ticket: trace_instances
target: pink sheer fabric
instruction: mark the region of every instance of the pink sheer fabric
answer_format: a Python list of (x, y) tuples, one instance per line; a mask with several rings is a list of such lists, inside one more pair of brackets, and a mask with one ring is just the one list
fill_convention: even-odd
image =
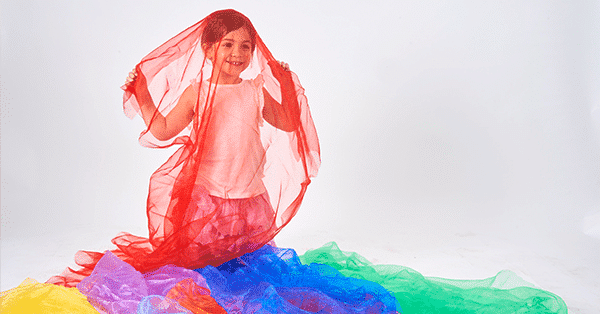
[[(303, 88), (294, 72), (284, 70), (272, 55), (258, 35), (250, 66), (239, 76), (245, 80), (254, 80), (259, 77), (265, 90), (282, 106), (275, 118), (292, 122), (292, 128), (284, 130), (266, 122), (259, 124), (257, 135), (262, 145), (262, 164), (254, 174), (264, 185), (264, 193), (242, 198), (231, 198), (211, 194), (200, 183), (199, 176), (208, 157), (215, 158), (211, 139), (216, 131), (212, 120), (216, 114), (215, 101), (222, 87), (211, 80), (212, 64), (207, 59), (201, 46), (201, 37), (208, 22), (219, 13), (236, 14), (250, 25), (250, 20), (232, 9), (215, 12), (171, 39), (147, 55), (136, 67), (138, 78), (145, 77), (145, 86), (134, 84), (124, 86), (124, 110), (126, 115), (132, 118), (140, 111), (140, 88), (146, 87), (159, 112), (165, 116), (175, 107), (184, 90), (194, 82), (204, 82), (209, 85), (205, 93), (200, 93), (196, 102), (195, 116), (191, 124), (173, 139), (166, 141), (157, 140), (147, 129), (140, 135), (140, 144), (157, 149), (180, 144), (179, 149), (151, 176), (147, 205), (149, 238), (122, 233), (111, 241), (118, 247), (111, 252), (143, 274), (168, 264), (189, 268), (199, 268), (208, 265), (217, 265), (257, 249), (271, 240), (296, 214), (312, 177), (316, 175), (320, 162), (319, 144)], [(78, 270), (68, 269), (59, 276), (51, 278), (49, 282), (72, 287), (90, 274), (103, 253), (79, 251), (74, 260), (83, 268)], [(231, 186), (239, 186), (241, 182), (231, 182)], [(216, 156), (225, 160), (232, 156)], [(262, 89), (256, 91), (262, 97)], [(243, 177), (228, 175), (229, 178)]]

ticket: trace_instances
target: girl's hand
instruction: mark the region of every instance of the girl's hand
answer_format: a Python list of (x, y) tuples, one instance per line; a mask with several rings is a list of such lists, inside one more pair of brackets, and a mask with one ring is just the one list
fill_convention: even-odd
[(139, 95), (144, 94), (144, 95), (148, 94), (147, 85), (146, 79), (142, 72), (137, 73), (137, 65), (129, 74), (126, 79), (124, 84), (125, 89), (131, 92)]
[(282, 61), (278, 61), (278, 62), (282, 67), (285, 71), (290, 71), (289, 65), (286, 63)]
[(290, 73), (289, 65), (286, 63), (281, 61), (277, 61), (273, 60), (274, 61), (269, 61), (268, 64), (269, 65), (274, 76), (278, 81), (280, 81), (286, 77), (290, 77)]
[(135, 68), (129, 73), (129, 74), (127, 78), (126, 77), (125, 85), (130, 85), (137, 77), (137, 72)]

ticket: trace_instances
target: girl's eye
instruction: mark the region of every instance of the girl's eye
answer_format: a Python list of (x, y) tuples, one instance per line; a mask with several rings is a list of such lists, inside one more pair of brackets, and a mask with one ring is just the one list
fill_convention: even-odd
[(248, 50), (250, 49), (250, 45), (245, 44), (245, 45), (242, 46), (243, 49)]
[(225, 43), (223, 46), (227, 48), (231, 48), (233, 45), (234, 44), (227, 42), (229, 43)]

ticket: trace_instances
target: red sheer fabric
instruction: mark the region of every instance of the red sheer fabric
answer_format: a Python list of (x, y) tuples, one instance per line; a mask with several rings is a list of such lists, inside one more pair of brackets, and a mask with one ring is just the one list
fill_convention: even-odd
[[(258, 35), (250, 66), (239, 76), (257, 87), (257, 96), (262, 97), (261, 86), (282, 106), (274, 118), (293, 122), (292, 129), (283, 130), (261, 121), (257, 128), (257, 136), (262, 147), (260, 165), (253, 168), (255, 179), (260, 181), (264, 187), (260, 194), (247, 191), (247, 196), (235, 198), (211, 193), (200, 182), (204, 165), (217, 159), (226, 161), (240, 156), (217, 156), (211, 139), (215, 137), (214, 119), (218, 110), (215, 101), (224, 87), (211, 81), (212, 66), (201, 47), (201, 34), (215, 12), (168, 41), (147, 55), (136, 67), (138, 78), (144, 77), (146, 86), (159, 112), (165, 116), (175, 107), (184, 90), (192, 84), (207, 85), (203, 92), (199, 92), (193, 122), (177, 136), (167, 141), (158, 140), (147, 130), (140, 135), (140, 143), (147, 147), (162, 148), (180, 144), (179, 149), (151, 176), (147, 206), (149, 239), (122, 232), (111, 241), (117, 246), (113, 253), (143, 273), (167, 264), (195, 268), (219, 264), (255, 250), (271, 240), (296, 214), (311, 178), (316, 175), (320, 162), (319, 144), (303, 88), (294, 72), (284, 70), (274, 58)], [(76, 263), (83, 267), (78, 270), (68, 269), (59, 276), (51, 278), (49, 282), (71, 287), (90, 274), (102, 253), (81, 251), (75, 257)], [(124, 110), (126, 115), (132, 118), (139, 112), (140, 85), (124, 85)], [(234, 180), (248, 176), (228, 173), (226, 177)], [(232, 186), (240, 187), (245, 182), (228, 182)]]

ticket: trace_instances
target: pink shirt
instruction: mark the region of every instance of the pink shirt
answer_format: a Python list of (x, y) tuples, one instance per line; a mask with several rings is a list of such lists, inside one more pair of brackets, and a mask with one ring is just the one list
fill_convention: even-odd
[[(206, 145), (205, 154), (202, 158), (196, 183), (205, 187), (211, 195), (223, 198), (248, 198), (267, 192), (262, 181), (265, 159), (265, 150), (262, 145), (260, 135), (260, 128), (263, 123), (262, 111), (264, 104), (262, 89), (264, 82), (261, 75), (253, 80), (243, 80), (240, 84), (224, 85), (217, 85), (215, 95), (210, 123), (204, 145)], [(200, 91), (200, 105), (206, 104), (206, 96), (209, 84), (205, 80)], [(197, 91), (199, 83), (193, 83)], [(211, 89), (216, 88), (213, 83)], [(204, 112), (203, 107), (199, 111)]]

